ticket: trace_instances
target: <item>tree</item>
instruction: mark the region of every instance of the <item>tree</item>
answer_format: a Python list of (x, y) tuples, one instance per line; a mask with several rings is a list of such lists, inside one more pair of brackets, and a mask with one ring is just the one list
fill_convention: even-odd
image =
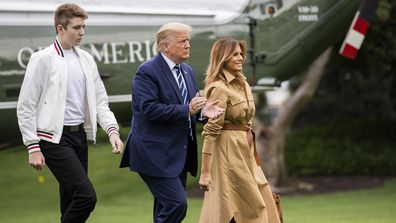
[[(256, 144), (263, 161), (263, 169), (272, 185), (278, 187), (286, 185), (289, 180), (284, 155), (285, 136), (293, 123), (298, 119), (303, 123), (307, 120), (313, 121), (323, 118), (329, 119), (341, 116), (346, 117), (370, 117), (386, 119), (396, 119), (396, 67), (393, 63), (396, 59), (396, 1), (380, 0), (376, 15), (370, 24), (370, 28), (356, 61), (350, 61), (337, 55), (337, 52), (329, 61), (330, 50), (326, 50), (320, 57), (316, 59), (304, 75), (299, 85), (277, 116), (270, 125), (266, 124), (257, 115), (254, 121), (256, 133)], [(329, 59), (328, 66), (324, 70), (325, 64)], [(317, 89), (320, 83), (320, 90)]]
[(313, 96), (321, 79), (324, 68), (329, 58), (331, 52), (331, 48), (329, 48), (311, 64), (303, 77), (303, 80), (297, 89), (285, 103), (283, 108), (279, 112), (270, 126), (267, 126), (256, 117), (253, 119), (256, 133), (256, 142), (262, 161), (263, 169), (270, 183), (275, 187), (283, 186), (288, 183), (288, 177), (286, 165), (284, 157), (284, 143), (286, 134), (298, 113), (300, 112)]
[(331, 120), (338, 117), (351, 118), (360, 118), (385, 119), (396, 120), (396, 66), (394, 62), (396, 58), (396, 1), (381, 0), (379, 3), (376, 15), (370, 23), (368, 32), (356, 60), (352, 61), (339, 56), (331, 59), (320, 84), (319, 89), (313, 99), (301, 113), (299, 119), (309, 120), (311, 123), (324, 118)]

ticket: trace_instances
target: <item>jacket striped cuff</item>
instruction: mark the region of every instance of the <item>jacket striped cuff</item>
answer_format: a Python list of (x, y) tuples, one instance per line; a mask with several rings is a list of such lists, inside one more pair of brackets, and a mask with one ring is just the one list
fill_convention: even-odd
[(32, 153), (41, 151), (40, 147), (38, 143), (31, 143), (33, 144), (29, 144), (27, 147), (28, 153), (30, 154)]
[(107, 133), (110, 138), (110, 135), (114, 133), (118, 135), (119, 135), (118, 130), (118, 129), (114, 127), (109, 127), (111, 128), (107, 129)]

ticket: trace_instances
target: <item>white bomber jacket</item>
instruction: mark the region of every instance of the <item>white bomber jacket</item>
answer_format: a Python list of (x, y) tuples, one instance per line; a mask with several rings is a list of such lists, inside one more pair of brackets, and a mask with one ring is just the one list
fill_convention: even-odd
[[(56, 38), (54, 43), (42, 50), (33, 54), (29, 61), (17, 104), (17, 114), (19, 127), (22, 134), (23, 142), (28, 148), (29, 153), (40, 151), (39, 140), (45, 140), (54, 143), (59, 143), (63, 130), (66, 103), (67, 81), (67, 67), (62, 47)], [(99, 75), (96, 64), (92, 56), (87, 52), (76, 47), (72, 49), (77, 53), (81, 66), (86, 78), (86, 87), (85, 114), (84, 129), (89, 140), (96, 141), (97, 122), (109, 135), (114, 132), (118, 133), (118, 125), (113, 113), (110, 110), (108, 104), (108, 97), (103, 83)]]

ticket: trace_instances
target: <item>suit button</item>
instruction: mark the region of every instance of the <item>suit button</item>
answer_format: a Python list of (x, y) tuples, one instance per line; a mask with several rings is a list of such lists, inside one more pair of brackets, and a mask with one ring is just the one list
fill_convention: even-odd
[(187, 145), (184, 145), (185, 150), (187, 147)]

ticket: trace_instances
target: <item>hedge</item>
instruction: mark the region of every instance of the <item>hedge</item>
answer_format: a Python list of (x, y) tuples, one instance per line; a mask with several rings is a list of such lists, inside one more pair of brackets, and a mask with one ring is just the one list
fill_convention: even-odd
[(312, 124), (308, 126), (292, 129), (288, 135), (286, 140), (285, 151), (285, 157), (287, 164), (289, 174), (297, 176), (330, 175), (384, 175), (382, 176), (396, 175), (396, 121), (369, 120), (338, 119), (330, 121)]

